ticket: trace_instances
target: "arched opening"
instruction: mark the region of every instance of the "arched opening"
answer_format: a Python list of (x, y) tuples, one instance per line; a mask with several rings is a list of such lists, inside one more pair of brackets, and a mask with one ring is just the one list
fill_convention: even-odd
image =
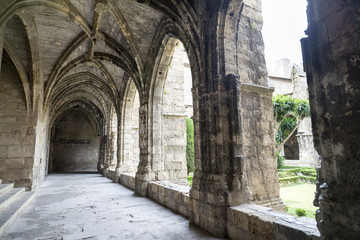
[(122, 158), (122, 164), (120, 164), (123, 172), (135, 174), (140, 160), (139, 153), (140, 155), (139, 144), (139, 109), (140, 105), (139, 94), (133, 81), (130, 79), (126, 90), (126, 94), (123, 105), (123, 117), (122, 140), (123, 153)]
[(51, 136), (50, 157), (49, 172), (97, 172), (97, 167), (99, 160), (100, 138), (99, 134), (96, 132), (96, 128), (94, 125), (96, 121), (92, 119), (86, 110), (79, 106), (75, 106), (64, 113), (65, 114), (60, 115), (53, 125)]
[[(188, 173), (187, 164), (187, 147), (186, 124), (187, 118), (193, 128), (192, 118), (193, 114), (192, 79), (189, 59), (182, 43), (177, 38), (169, 38), (166, 44), (159, 68), (154, 90), (153, 103), (153, 127), (153, 169), (157, 174), (157, 180), (169, 180), (175, 183), (184, 185), (188, 185), (186, 178)], [(192, 171), (195, 171), (194, 160), (194, 135), (192, 132), (192, 160)]]
[(296, 130), (285, 144), (284, 147), (284, 155), (286, 159), (293, 160), (299, 160), (299, 146), (297, 138), (297, 132)]
[[(307, 26), (306, 17), (306, 12), (307, 0), (299, 0), (292, 2), (281, 0), (277, 0), (273, 2), (263, 2), (263, 9), (264, 25), (263, 32), (265, 47), (265, 55), (268, 72), (268, 79), (269, 85), (275, 88), (273, 96), (277, 97), (281, 95), (287, 96), (289, 100), (283, 101), (284, 106), (296, 105), (300, 101), (308, 101), (309, 97), (306, 75), (303, 68), (301, 46), (300, 39), (305, 36), (304, 32)], [(318, 155), (315, 150), (313, 141), (310, 117), (305, 117), (292, 122), (292, 129), (288, 135), (284, 135), (283, 150), (278, 152), (277, 156), (278, 160), (278, 169), (280, 188), (280, 195), (287, 207), (288, 213), (299, 216), (306, 216), (314, 219), (317, 208), (313, 206), (314, 194), (316, 187), (316, 167), (318, 167)], [(281, 135), (290, 124), (290, 118), (284, 118), (288, 125), (283, 124), (275, 134)], [(276, 17), (273, 13), (273, 6), (283, 6), (277, 9)], [(295, 111), (286, 109), (288, 116), (293, 116)], [(274, 119), (274, 125), (280, 124), (280, 119)], [(274, 116), (277, 114), (275, 109)]]

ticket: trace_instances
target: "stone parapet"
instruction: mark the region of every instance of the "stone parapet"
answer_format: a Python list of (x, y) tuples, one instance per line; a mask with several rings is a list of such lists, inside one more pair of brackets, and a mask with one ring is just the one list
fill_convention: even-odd
[(120, 174), (119, 180), (120, 184), (125, 186), (133, 190), (135, 190), (135, 174), (128, 174), (124, 173), (126, 174)]
[(239, 240), (266, 239), (291, 239), (314, 240), (320, 239), (320, 234), (316, 226), (316, 221), (305, 217), (296, 217), (291, 215), (278, 212), (271, 208), (264, 207), (259, 205), (246, 204), (239, 206), (228, 208), (227, 213), (227, 222), (228, 234), (231, 239)]
[(188, 217), (189, 195), (190, 187), (178, 185), (167, 181), (153, 181), (148, 183), (148, 197), (153, 200), (165, 206), (186, 217)]
[[(239, 240), (266, 239), (291, 239), (314, 240), (320, 239), (320, 234), (316, 226), (316, 221), (312, 219), (304, 217), (297, 217), (284, 213), (280, 212), (275, 209), (263, 206), (264, 205), (246, 204), (233, 207), (223, 208), (217, 208), (218, 216), (222, 216), (221, 211), (226, 210), (226, 216), (227, 232), (222, 234), (226, 235), (231, 239)], [(195, 201), (191, 202), (189, 196), (190, 187), (183, 186), (166, 181), (150, 181), (147, 186), (148, 198), (163, 205), (172, 210), (186, 217), (192, 213), (188, 211), (190, 204), (199, 204)], [(208, 221), (204, 221), (204, 218), (196, 218), (194, 223), (204, 228), (217, 223), (211, 214), (215, 211), (206, 211), (206, 206), (214, 209), (214, 206), (202, 203), (204, 214), (208, 214)], [(135, 189), (135, 176), (130, 174), (120, 174), (120, 183), (128, 188)], [(222, 218), (221, 222), (225, 221)]]

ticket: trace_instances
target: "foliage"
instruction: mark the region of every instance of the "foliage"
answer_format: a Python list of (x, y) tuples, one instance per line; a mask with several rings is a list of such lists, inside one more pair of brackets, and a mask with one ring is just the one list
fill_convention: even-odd
[(187, 118), (186, 121), (186, 136), (187, 140), (186, 151), (186, 155), (188, 174), (189, 172), (193, 172), (195, 171), (194, 152), (194, 126), (193, 121), (191, 118)]
[(193, 177), (188, 176), (187, 179), (191, 188), (192, 185), (192, 181)]
[(316, 183), (316, 177), (308, 176), (299, 176), (300, 179), (307, 182)]
[(285, 158), (278, 153), (277, 154), (277, 168), (279, 169), (284, 166), (284, 162)]
[(188, 175), (187, 180), (189, 182), (190, 188), (192, 186), (193, 180), (193, 172), (190, 172)]
[(279, 183), (289, 184), (290, 183), (294, 183), (298, 182), (300, 178), (298, 177), (300, 176), (291, 176), (289, 177), (284, 177), (279, 179)]
[(291, 183), (295, 183), (300, 182), (298, 181), (305, 182), (316, 183), (316, 178), (317, 174), (315, 168), (307, 167), (299, 167), (283, 166), (278, 170), (279, 176), (279, 183), (282, 185)]
[(275, 95), (272, 100), (273, 102), (274, 118), (276, 122), (274, 132), (275, 132), (276, 146), (276, 154), (280, 151), (281, 148), (290, 137), (297, 129), (304, 118), (310, 116), (310, 108), (309, 101), (304, 99), (296, 99), (290, 96), (286, 95)]
[(315, 176), (316, 178), (317, 173), (315, 169), (301, 169), (301, 173), (305, 175), (311, 176)]
[(295, 173), (295, 174), (300, 173), (302, 169), (300, 168), (296, 168), (292, 169), (289, 169), (288, 172)]
[(297, 208), (295, 211), (296, 215), (299, 217), (306, 216), (306, 210), (305, 210), (301, 208)]

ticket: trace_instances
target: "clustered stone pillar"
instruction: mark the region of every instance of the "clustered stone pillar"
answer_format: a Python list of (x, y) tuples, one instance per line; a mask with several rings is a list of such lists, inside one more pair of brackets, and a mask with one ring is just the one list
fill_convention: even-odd
[(360, 154), (359, 148), (360, 144), (360, 86), (359, 82), (360, 70), (360, 8), (359, 1), (345, 1), (341, 0), (327, 1), (320, 1), (308, 0), (308, 17), (309, 25), (307, 31), (308, 39), (302, 39), (303, 53), (310, 95), (311, 113), (315, 146), (321, 157), (321, 167), (318, 172), (318, 177), (316, 197), (314, 204), (320, 207), (316, 217), (321, 234), (323, 239), (359, 239), (360, 233)]
[(148, 143), (149, 135), (148, 119), (149, 117), (149, 108), (148, 103), (142, 103), (139, 109), (139, 136), (141, 136), (139, 139), (140, 156), (140, 160), (137, 173), (136, 172), (135, 192), (143, 197), (147, 196), (147, 186), (149, 181), (154, 180), (153, 173), (151, 171), (150, 160), (149, 141)]
[(274, 147), (273, 130), (273, 120), (271, 96), (272, 90), (266, 87), (254, 85), (241, 84), (237, 75), (229, 75), (225, 77), (217, 76), (214, 81), (217, 87), (212, 93), (203, 92), (203, 89), (197, 89), (200, 103), (200, 118), (199, 123), (201, 140), (201, 161), (194, 175), (193, 184), (190, 194), (190, 202), (189, 217), (191, 222), (196, 224), (217, 236), (227, 236), (227, 207), (248, 203), (256, 203), (283, 209), (284, 207), (279, 197), (279, 187), (277, 180), (276, 162), (273, 156)]

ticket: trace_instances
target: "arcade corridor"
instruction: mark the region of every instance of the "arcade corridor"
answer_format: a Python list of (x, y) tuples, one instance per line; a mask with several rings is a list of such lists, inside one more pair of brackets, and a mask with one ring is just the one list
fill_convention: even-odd
[(50, 174), (39, 189), (35, 198), (31, 204), (6, 232), (0, 238), (1, 240), (16, 239), (103, 239), (217, 239), (196, 227), (190, 226), (187, 219), (148, 199), (135, 196), (134, 192), (121, 185), (115, 183), (99, 174)]

